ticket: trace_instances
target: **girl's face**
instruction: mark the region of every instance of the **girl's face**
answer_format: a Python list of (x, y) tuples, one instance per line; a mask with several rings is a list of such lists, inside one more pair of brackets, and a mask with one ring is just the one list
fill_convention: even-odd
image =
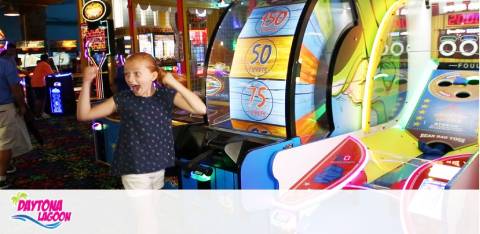
[(149, 68), (147, 62), (139, 60), (131, 60), (126, 62), (124, 70), (125, 81), (136, 96), (141, 96), (145, 97), (152, 96), (154, 91), (153, 85), (153, 81), (155, 81), (158, 76), (158, 72), (154, 71), (152, 72)]

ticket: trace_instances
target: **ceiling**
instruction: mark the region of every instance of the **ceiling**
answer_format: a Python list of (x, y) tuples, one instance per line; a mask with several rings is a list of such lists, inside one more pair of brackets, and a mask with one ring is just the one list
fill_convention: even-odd
[(14, 6), (46, 6), (52, 4), (59, 4), (64, 2), (64, 0), (0, 0), (0, 7), (4, 7), (9, 4), (13, 5)]

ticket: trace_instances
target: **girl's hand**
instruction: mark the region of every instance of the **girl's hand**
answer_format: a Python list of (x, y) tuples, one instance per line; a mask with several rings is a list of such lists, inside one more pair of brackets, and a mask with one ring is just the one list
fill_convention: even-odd
[(87, 83), (89, 83), (91, 82), (97, 77), (98, 73), (98, 67), (94, 66), (88, 66), (84, 68), (83, 73), (83, 81)]
[(162, 83), (165, 85), (172, 88), (175, 87), (175, 86), (178, 82), (173, 76), (171, 73), (167, 73), (163, 76)]

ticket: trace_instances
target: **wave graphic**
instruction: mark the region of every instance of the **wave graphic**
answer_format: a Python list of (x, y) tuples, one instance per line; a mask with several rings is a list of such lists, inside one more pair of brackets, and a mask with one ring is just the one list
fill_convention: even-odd
[(43, 224), (31, 217), (27, 215), (16, 215), (12, 216), (13, 219), (17, 219), (19, 220), (26, 221), (28, 220), (38, 225), (48, 229), (53, 229), (58, 227), (59, 225), (60, 227), (61, 222), (57, 222), (49, 224)]

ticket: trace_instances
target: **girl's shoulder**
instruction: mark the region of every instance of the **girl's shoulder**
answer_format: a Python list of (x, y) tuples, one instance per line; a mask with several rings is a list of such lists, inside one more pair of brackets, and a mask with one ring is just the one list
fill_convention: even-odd
[(115, 102), (123, 101), (124, 100), (133, 95), (134, 94), (130, 91), (132, 90), (124, 90), (122, 91), (121, 91), (113, 95), (113, 98)]
[(159, 86), (157, 89), (156, 95), (162, 97), (174, 95), (176, 92), (176, 90), (162, 85), (163, 86)]

